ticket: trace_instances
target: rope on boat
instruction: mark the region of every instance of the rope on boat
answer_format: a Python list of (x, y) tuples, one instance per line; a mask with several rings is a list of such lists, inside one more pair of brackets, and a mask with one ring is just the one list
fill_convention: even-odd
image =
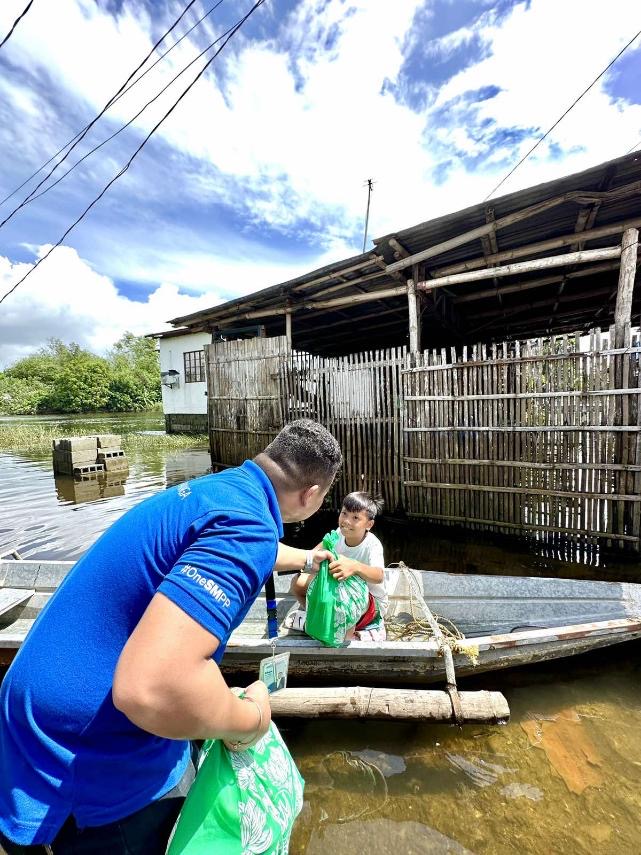
[[(456, 643), (465, 639), (464, 635), (452, 621), (432, 613), (416, 585), (416, 581), (406, 565), (401, 561), (388, 567), (399, 567), (407, 583), (410, 595), (409, 601), (412, 620), (406, 622), (393, 619), (385, 618), (385, 626), (389, 640), (400, 640), (409, 641), (419, 636), (434, 637), (433, 627), (427, 616), (428, 612), (435, 619), (443, 635), (453, 647), (455, 652), (458, 652)], [(417, 604), (423, 611), (423, 617), (418, 616), (416, 609)]]
[[(425, 601), (422, 594), (417, 588), (414, 578), (404, 563), (399, 561), (398, 566), (402, 573), (408, 586), (412, 619), (409, 623), (403, 624), (398, 621), (389, 621), (385, 623), (388, 633), (397, 631), (400, 625), (403, 634), (394, 637), (407, 639), (417, 635), (432, 636), (437, 642), (439, 655), (443, 656), (446, 675), (446, 690), (450, 699), (454, 720), (461, 728), (464, 718), (457, 686), (452, 651), (456, 644), (465, 637), (452, 622), (434, 615)], [(417, 616), (415, 608), (415, 600), (419, 605), (424, 613), (422, 618)]]

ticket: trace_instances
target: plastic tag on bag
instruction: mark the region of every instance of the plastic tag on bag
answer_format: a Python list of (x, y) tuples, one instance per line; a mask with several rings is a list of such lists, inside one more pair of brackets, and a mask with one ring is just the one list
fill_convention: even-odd
[(269, 692), (272, 693), (286, 687), (290, 653), (286, 652), (268, 657), (260, 661), (259, 672), (259, 679), (266, 684)]

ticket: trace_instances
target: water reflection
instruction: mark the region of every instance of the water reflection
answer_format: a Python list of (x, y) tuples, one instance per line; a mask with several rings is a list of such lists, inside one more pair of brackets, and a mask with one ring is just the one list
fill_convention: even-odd
[(54, 477), (50, 453), (20, 454), (0, 451), (0, 507), (4, 511), (0, 517), (0, 554), (12, 547), (18, 548), (23, 557), (56, 560), (73, 560), (81, 556), (109, 525), (135, 504), (161, 490), (211, 471), (208, 450), (167, 451), (163, 448), (128, 453), (129, 473), (125, 479), (122, 473), (107, 473), (102, 477), (84, 481), (62, 476)]
[(84, 476), (76, 477), (54, 474), (55, 487), (58, 499), (62, 502), (69, 502), (74, 504), (106, 498), (112, 498), (118, 496), (124, 496), (127, 473), (96, 473), (95, 476)]

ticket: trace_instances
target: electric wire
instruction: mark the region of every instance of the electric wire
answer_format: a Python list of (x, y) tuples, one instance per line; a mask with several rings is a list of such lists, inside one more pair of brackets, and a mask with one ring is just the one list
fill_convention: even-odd
[(626, 153), (626, 155), (632, 153), (640, 144), (641, 146), (641, 139), (639, 139)]
[(126, 87), (145, 64), (162, 42), (177, 25), (187, 12), (197, 0), (191, 0), (171, 26), (153, 46), (145, 57), (117, 91), (94, 118), (76, 137), (71, 146), (64, 155), (40, 181), (27, 196), (0, 224), (0, 228), (4, 225), (23, 207), (31, 200), (34, 195), (68, 157), (83, 139), (89, 131), (111, 106), (117, 96), (123, 94)]
[(229, 34), (223, 43), (203, 67), (192, 81), (183, 91), (170, 108), (149, 132), (131, 156), (127, 162), (112, 178), (75, 221), (68, 228), (56, 243), (31, 267), (27, 273), (12, 286), (0, 299), (0, 304), (22, 284), (51, 254), (65, 239), (109, 189), (129, 168), (137, 156), (156, 131), (169, 116), (207, 70), (233, 37), (257, 9), (263, 4), (266, 0), (257, 0), (251, 8), (228, 32)]
[[(63, 174), (39, 193), (27, 199), (4, 219), (0, 223), (0, 229), (23, 207), (40, 198), (62, 181), (79, 165), (97, 151), (120, 134), (136, 121), (135, 120), (172, 85), (175, 81), (230, 32), (234, 27), (230, 27), (204, 49), (175, 75), (161, 90), (142, 106), (136, 114), (117, 130), (87, 152)], [(224, 0), (219, 0), (218, 6)]]
[(562, 114), (554, 123), (537, 141), (530, 149), (506, 175), (501, 180), (485, 198), (483, 201), (486, 202), (530, 156), (535, 150), (558, 125), (565, 117), (598, 81), (616, 62), (623, 54), (641, 34), (640, 29), (599, 74)]
[[(219, 7), (224, 0), (219, 0), (205, 13), (196, 22), (146, 69), (139, 77), (128, 84), (125, 89), (113, 97), (109, 107), (116, 103), (135, 86), (197, 27)], [(32, 174), (0, 201), (0, 207), (24, 187), (44, 169), (69, 146), (77, 140), (86, 131), (90, 129), (91, 125), (87, 125), (66, 143)], [(178, 19), (167, 32), (164, 37), (173, 29), (180, 19)], [(31, 198), (27, 196), (25, 203)], [(94, 123), (100, 117), (95, 117)], [(34, 193), (39, 188), (34, 188)]]
[(0, 44), (0, 49), (2, 48), (12, 35), (14, 31), (19, 23), (21, 19), (23, 19), (28, 12), (32, 5), (35, 0), (30, 0), (26, 7), (23, 11), (14, 22), (11, 28), (8, 33), (5, 37)]

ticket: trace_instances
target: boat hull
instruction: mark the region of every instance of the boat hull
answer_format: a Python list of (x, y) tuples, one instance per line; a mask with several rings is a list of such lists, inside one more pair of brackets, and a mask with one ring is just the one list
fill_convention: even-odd
[[(415, 593), (425, 598), (433, 611), (454, 624), (467, 635), (454, 652), (456, 675), (461, 677), (567, 657), (641, 637), (641, 585), (626, 583), (450, 574), (394, 568), (386, 571), (390, 592), (389, 619), (401, 622), (415, 612)], [(376, 643), (355, 641), (336, 649), (325, 647), (301, 634), (282, 631), (277, 641), (277, 652), (290, 651), (290, 676), (343, 683), (430, 684), (444, 678), (444, 662), (433, 639)], [(0, 664), (10, 663), (38, 614), (73, 565), (69, 562), (0, 561), (0, 622)], [(272, 654), (266, 634), (265, 598), (259, 596), (242, 625), (231, 635), (222, 664), (224, 672), (256, 677), (260, 660)], [(281, 621), (294, 601), (288, 593), (290, 578), (276, 577), (278, 613)]]

